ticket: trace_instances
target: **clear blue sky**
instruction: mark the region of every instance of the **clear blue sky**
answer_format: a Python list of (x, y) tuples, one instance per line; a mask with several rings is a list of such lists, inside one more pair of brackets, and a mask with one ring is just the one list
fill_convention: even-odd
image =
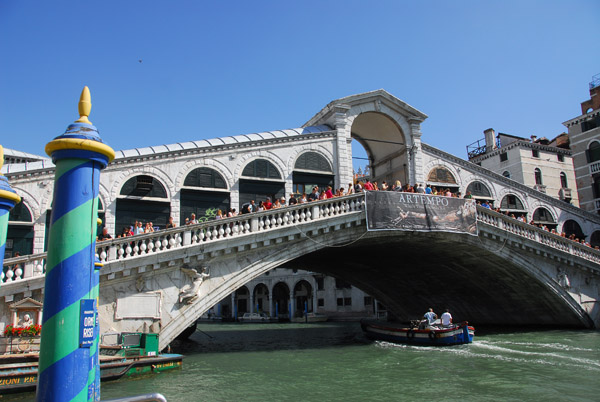
[(565, 130), (561, 123), (580, 114), (580, 102), (589, 98), (588, 83), (593, 75), (600, 73), (600, 49), (598, 44), (600, 0), (490, 1), (220, 1), (48, 1), (0, 0), (0, 145), (40, 155), (46, 143), (63, 132), (69, 123), (78, 118), (77, 103), (83, 85), (90, 86), (93, 107), (90, 119), (98, 128), (104, 141), (117, 150), (300, 126), (333, 99), (382, 88), (430, 116), (422, 126), (423, 141), (464, 158), (466, 145), (483, 137), (483, 130), (492, 127), (498, 131), (526, 137), (533, 134), (552, 138)]

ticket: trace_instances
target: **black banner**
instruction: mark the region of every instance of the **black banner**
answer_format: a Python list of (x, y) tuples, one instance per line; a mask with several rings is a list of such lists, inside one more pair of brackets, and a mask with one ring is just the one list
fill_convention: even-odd
[(367, 191), (366, 196), (367, 226), (368, 230), (399, 230), (422, 231), (439, 231), (465, 233), (477, 236), (476, 217), (476, 205), (474, 200), (422, 194), (388, 191)]

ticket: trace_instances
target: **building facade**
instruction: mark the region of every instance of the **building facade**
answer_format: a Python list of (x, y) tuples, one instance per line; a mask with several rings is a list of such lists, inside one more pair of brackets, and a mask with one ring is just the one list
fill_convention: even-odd
[(551, 140), (533, 136), (529, 139), (502, 133), (496, 134), (492, 128), (484, 131), (485, 138), (467, 147), (469, 160), (474, 163), (557, 199), (579, 206), (578, 198), (575, 186), (575, 176), (568, 135), (564, 133)]
[[(589, 86), (590, 99), (581, 103), (581, 115), (562, 123), (568, 128), (577, 184), (578, 195), (581, 208), (587, 211), (600, 214), (600, 74), (595, 76)], [(593, 239), (599, 242), (600, 239)]]

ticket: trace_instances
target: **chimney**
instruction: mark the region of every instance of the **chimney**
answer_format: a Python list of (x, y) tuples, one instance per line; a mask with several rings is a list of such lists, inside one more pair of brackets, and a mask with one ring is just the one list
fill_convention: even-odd
[(497, 148), (496, 142), (495, 139), (495, 133), (494, 129), (490, 128), (486, 130), (485, 129), (484, 134), (485, 138), (486, 152), (489, 152)]
[(537, 136), (535, 135), (531, 135), (530, 138), (531, 138), (531, 142), (534, 143), (536, 142)]

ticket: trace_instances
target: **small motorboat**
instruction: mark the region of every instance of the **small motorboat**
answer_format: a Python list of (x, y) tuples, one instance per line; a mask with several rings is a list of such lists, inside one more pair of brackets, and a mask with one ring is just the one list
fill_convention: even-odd
[[(101, 341), (108, 344), (101, 344), (99, 356), (101, 381), (109, 381), (140, 374), (164, 371), (181, 367), (183, 356), (179, 354), (158, 354), (158, 334), (132, 333), (115, 334), (104, 334)], [(28, 353), (26, 354), (13, 354), (0, 357), (0, 395), (4, 394), (31, 391), (36, 390), (39, 358), (38, 353)]]
[(398, 343), (429, 346), (447, 346), (472, 343), (474, 336), (475, 329), (466, 322), (445, 327), (440, 325), (421, 325), (416, 321), (409, 327), (404, 327), (394, 323), (378, 321), (363, 320), (360, 325), (368, 338), (375, 340), (380, 340)]

